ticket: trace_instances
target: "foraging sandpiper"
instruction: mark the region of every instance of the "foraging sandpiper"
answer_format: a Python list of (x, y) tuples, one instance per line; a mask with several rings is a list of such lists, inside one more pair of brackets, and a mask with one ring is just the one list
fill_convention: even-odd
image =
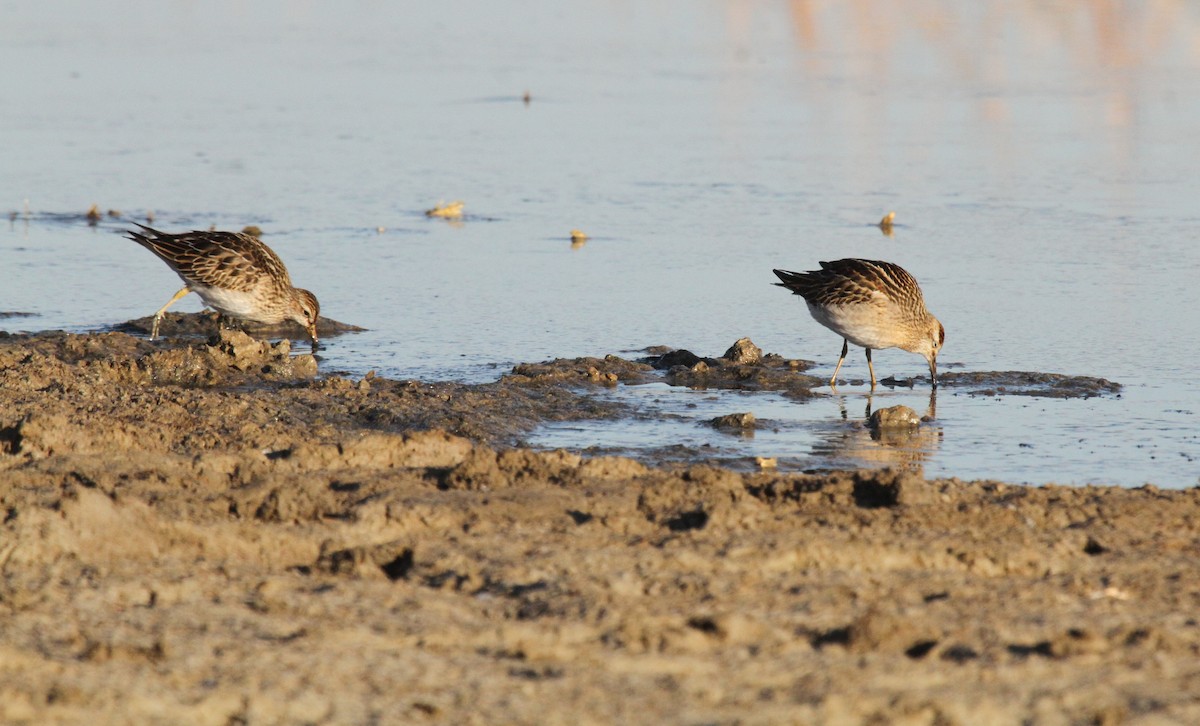
[(160, 321), (168, 308), (190, 292), (196, 292), (209, 307), (232, 317), (265, 324), (276, 324), (292, 319), (302, 325), (311, 337), (313, 353), (318, 349), (317, 321), (320, 308), (316, 297), (309, 291), (293, 287), (287, 270), (280, 258), (265, 244), (248, 234), (219, 231), (195, 231), (176, 234), (164, 233), (137, 223), (142, 232), (128, 231), (127, 236), (157, 255), (177, 273), (186, 284), (154, 316), (151, 339), (157, 338)]
[(926, 308), (918, 282), (906, 271), (894, 263), (862, 259), (844, 259), (831, 262), (820, 262), (821, 270), (806, 272), (773, 271), (782, 282), (776, 284), (804, 297), (812, 318), (843, 337), (843, 349), (829, 385), (834, 386), (851, 342), (865, 348), (872, 389), (877, 386), (871, 358), (871, 350), (897, 347), (922, 355), (928, 362), (932, 386), (937, 387), (936, 357), (944, 342), (945, 328)]

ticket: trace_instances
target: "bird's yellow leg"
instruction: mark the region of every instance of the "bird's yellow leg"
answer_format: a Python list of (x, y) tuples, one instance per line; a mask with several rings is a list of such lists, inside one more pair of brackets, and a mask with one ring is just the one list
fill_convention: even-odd
[(867, 359), (870, 376), (871, 384), (871, 388), (873, 391), (876, 387), (876, 378), (873, 369), (871, 354), (871, 349), (867, 348), (866, 351), (866, 359)]
[(158, 336), (159, 324), (167, 309), (190, 292), (190, 288), (186, 287), (177, 292), (164, 306), (157, 311), (154, 317), (150, 339), (155, 340)]
[(848, 352), (848, 341), (844, 339), (842, 352), (834, 372), (829, 383), (831, 387), (836, 387), (837, 376)]

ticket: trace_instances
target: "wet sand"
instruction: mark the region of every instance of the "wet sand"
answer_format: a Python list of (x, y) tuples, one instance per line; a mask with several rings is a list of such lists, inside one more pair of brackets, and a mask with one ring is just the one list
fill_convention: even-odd
[[(480, 385), (347, 378), (321, 370), (312, 357), (229, 330), (209, 338), (174, 327), (158, 344), (127, 333), (0, 335), (0, 723), (879, 723), (1200, 723), (1200, 565), (1200, 496), (1196, 490), (1045, 487), (924, 478), (919, 471), (863, 470), (816, 474), (755, 473), (528, 450), (520, 438), (540, 422), (625, 415), (620, 407), (588, 395), (588, 389), (663, 371), (680, 385), (733, 385), (809, 396), (804, 361), (692, 356), (662, 349), (637, 362), (611, 357), (524, 365), (495, 383)], [(942, 385), (1025, 395), (1115, 395), (1120, 387), (1098, 379), (952, 373)]]

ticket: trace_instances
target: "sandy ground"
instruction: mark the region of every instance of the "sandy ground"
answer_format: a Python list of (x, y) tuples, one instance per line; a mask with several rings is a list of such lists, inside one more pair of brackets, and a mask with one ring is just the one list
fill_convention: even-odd
[[(588, 396), (585, 388), (652, 371), (651, 364), (608, 359), (528, 366), (496, 383), (478, 386), (315, 376), (317, 361), (236, 333), (158, 343), (116, 332), (0, 337), (0, 723), (272, 724), (312, 723), (1035, 724), (1200, 723), (1200, 494), (1195, 490), (1032, 487), (923, 478), (919, 471), (851, 471), (819, 475), (743, 473), (702, 465), (669, 467), (513, 447), (538, 421), (623, 413)], [(803, 397), (803, 364), (765, 359), (729, 365), (688, 361), (671, 374), (685, 379), (716, 366), (748, 385), (786, 385)]]

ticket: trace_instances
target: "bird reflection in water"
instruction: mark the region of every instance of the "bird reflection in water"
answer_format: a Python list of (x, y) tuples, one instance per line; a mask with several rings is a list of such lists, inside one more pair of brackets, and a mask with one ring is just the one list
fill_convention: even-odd
[(926, 410), (918, 425), (900, 426), (871, 426), (871, 420), (875, 402), (873, 394), (866, 395), (865, 407), (861, 419), (852, 413), (849, 406), (851, 395), (839, 396), (839, 408), (842, 420), (850, 425), (839, 425), (829, 431), (829, 435), (814, 448), (814, 454), (835, 459), (852, 466), (890, 466), (907, 468), (922, 465), (940, 448), (943, 435), (942, 427), (936, 422), (936, 389), (931, 389)]

